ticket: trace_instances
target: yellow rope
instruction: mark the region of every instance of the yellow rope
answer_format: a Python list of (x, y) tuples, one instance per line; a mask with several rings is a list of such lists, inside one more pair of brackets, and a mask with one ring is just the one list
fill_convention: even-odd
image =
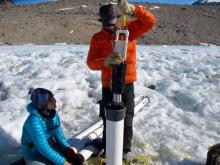
[[(157, 165), (158, 163), (157, 164), (159, 157), (158, 155), (147, 155), (141, 154), (130, 158), (128, 161), (128, 162), (130, 162), (125, 165), (150, 165), (150, 164)], [(175, 149), (163, 148), (165, 149), (160, 149), (152, 151), (158, 153), (159, 155), (168, 156), (174, 156), (181, 157), (179, 156), (186, 158), (194, 160), (196, 158), (192, 156), (193, 154), (189, 152), (180, 152), (176, 149)], [(92, 160), (88, 160), (86, 164), (87, 165), (105, 165), (106, 163), (106, 159), (101, 157), (101, 158), (96, 159), (96, 161)], [(135, 143), (136, 147), (140, 148), (144, 148), (150, 144)], [(124, 165), (126, 164), (124, 163), (123, 165)]]
[(127, 17), (126, 15), (121, 15), (120, 20), (120, 25), (121, 23), (120, 28), (123, 29), (127, 29), (126, 23)]
[(150, 155), (146, 155), (143, 154), (136, 156), (130, 159), (128, 165), (138, 164), (139, 165), (150, 165), (152, 163), (155, 165), (156, 165), (156, 160), (157, 156)]

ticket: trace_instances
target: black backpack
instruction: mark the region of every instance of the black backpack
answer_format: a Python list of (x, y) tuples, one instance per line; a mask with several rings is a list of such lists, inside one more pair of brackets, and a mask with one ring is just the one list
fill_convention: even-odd
[(220, 143), (215, 145), (211, 147), (210, 148), (208, 152), (207, 151), (207, 156), (206, 165), (220, 165)]

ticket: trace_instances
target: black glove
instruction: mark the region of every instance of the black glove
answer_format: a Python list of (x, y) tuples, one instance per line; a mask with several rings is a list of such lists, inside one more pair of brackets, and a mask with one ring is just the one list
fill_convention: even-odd
[(72, 163), (74, 165), (83, 165), (83, 164), (85, 160), (83, 156), (79, 153), (75, 153), (75, 152), (72, 147), (66, 147), (64, 153), (65, 151), (65, 156), (68, 162)]

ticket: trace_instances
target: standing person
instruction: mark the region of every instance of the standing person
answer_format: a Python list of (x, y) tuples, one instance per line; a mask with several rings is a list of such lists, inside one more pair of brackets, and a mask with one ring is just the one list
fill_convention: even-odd
[(114, 45), (115, 33), (118, 28), (119, 18), (120, 17), (118, 7), (120, 9), (122, 15), (127, 15), (132, 16), (137, 18), (133, 21), (126, 21), (126, 26), (129, 31), (129, 39), (126, 58), (127, 69), (125, 78), (126, 88), (123, 98), (126, 104), (126, 116), (124, 122), (124, 135), (123, 156), (126, 157), (126, 153), (131, 152), (131, 142), (133, 135), (133, 128), (132, 130), (134, 111), (134, 84), (133, 84), (136, 80), (136, 39), (146, 32), (150, 30), (156, 23), (156, 19), (154, 15), (149, 11), (140, 6), (136, 6), (127, 2), (126, 0), (118, 0), (118, 6), (116, 4), (110, 4), (102, 6), (99, 11), (100, 19), (99, 19), (102, 23), (102, 29), (99, 33), (94, 34), (91, 40), (90, 47), (87, 59), (87, 63), (90, 69), (95, 70), (101, 70), (102, 88), (102, 99), (100, 111), (100, 115), (103, 119), (104, 124), (103, 137), (103, 141), (105, 146), (105, 139), (106, 135), (105, 108), (112, 98), (112, 96), (110, 88), (112, 65), (117, 65), (121, 64), (122, 60), (121, 56), (114, 52)]
[(60, 165), (81, 165), (84, 161), (82, 156), (80, 154), (76, 154), (71, 146), (67, 142), (60, 125), (60, 120), (58, 114), (55, 109), (56, 109), (56, 100), (52, 92), (46, 89), (42, 88), (38, 88), (36, 89), (31, 89), (29, 93), (31, 94), (31, 103), (27, 107), (28, 112), (30, 113), (27, 119), (24, 124), (23, 129), (21, 141), (21, 146), (22, 154), (24, 158), (27, 165), (53, 165), (51, 164)]

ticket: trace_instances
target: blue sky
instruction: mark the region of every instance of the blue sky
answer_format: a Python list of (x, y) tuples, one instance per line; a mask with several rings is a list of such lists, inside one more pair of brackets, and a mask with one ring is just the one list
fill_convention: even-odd
[(177, 4), (190, 4), (195, 1), (197, 0), (128, 0), (131, 2), (143, 2), (158, 3), (162, 3)]

